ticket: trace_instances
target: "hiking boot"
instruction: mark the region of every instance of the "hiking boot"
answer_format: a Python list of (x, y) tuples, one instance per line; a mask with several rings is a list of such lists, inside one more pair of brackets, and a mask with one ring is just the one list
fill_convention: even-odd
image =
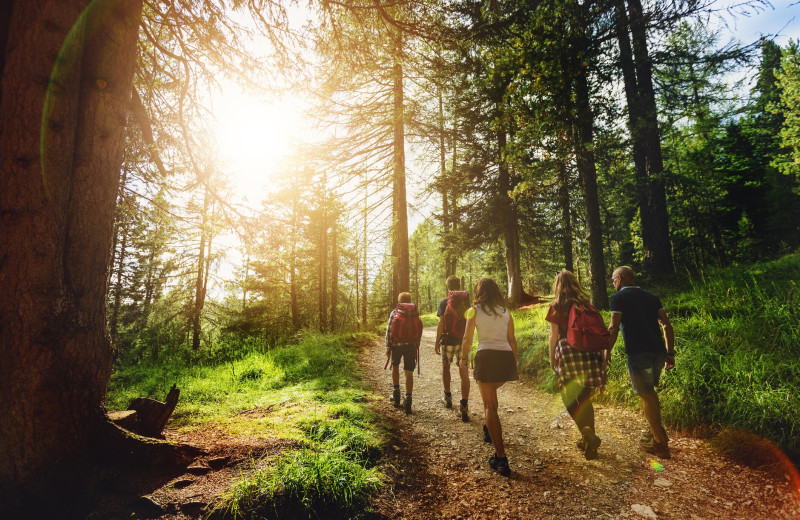
[(403, 402), (403, 407), (406, 414), (411, 414), (412, 399), (412, 395), (406, 395)]
[(392, 402), (395, 408), (399, 408), (401, 406), (400, 403), (400, 389), (398, 388), (393, 388)]
[(489, 464), (492, 469), (498, 473), (503, 476), (509, 476), (511, 472), (508, 462), (507, 457), (499, 457), (495, 454), (494, 456), (489, 459)]
[(448, 395), (447, 393), (443, 393), (441, 400), (444, 404), (445, 408), (450, 409), (452, 408), (452, 395)]
[(493, 442), (489, 433), (488, 428), (486, 424), (484, 424), (483, 427), (483, 441), (487, 443), (491, 443)]
[(461, 420), (464, 422), (469, 422), (468, 407), (467, 405), (462, 403), (461, 405), (460, 403), (460, 410)]
[(594, 460), (599, 456), (597, 451), (601, 443), (601, 439), (597, 436), (595, 434), (592, 428), (587, 426), (581, 429), (584, 455), (586, 460)]
[(640, 448), (647, 453), (649, 453), (663, 459), (671, 459), (671, 454), (667, 443), (659, 443), (652, 438), (648, 441), (643, 439), (640, 443)]
[(585, 451), (586, 443), (583, 437), (581, 437), (576, 441), (576, 445), (579, 451), (583, 452)]

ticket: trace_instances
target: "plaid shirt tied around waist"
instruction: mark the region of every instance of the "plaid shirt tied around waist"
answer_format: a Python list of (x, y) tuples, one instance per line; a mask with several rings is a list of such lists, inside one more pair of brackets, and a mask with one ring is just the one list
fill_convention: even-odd
[(594, 352), (588, 352), (575, 349), (569, 345), (565, 339), (560, 339), (555, 348), (554, 371), (560, 387), (565, 387), (568, 382), (575, 380), (588, 388), (597, 388), (603, 390), (607, 382), (608, 351)]

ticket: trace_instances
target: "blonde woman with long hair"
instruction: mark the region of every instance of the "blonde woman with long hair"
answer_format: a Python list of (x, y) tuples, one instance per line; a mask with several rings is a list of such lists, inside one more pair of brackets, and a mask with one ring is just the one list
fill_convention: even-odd
[(604, 389), (607, 381), (607, 368), (609, 351), (588, 352), (575, 349), (566, 341), (569, 315), (572, 306), (577, 305), (582, 308), (590, 304), (590, 298), (573, 273), (567, 270), (563, 270), (555, 276), (553, 287), (554, 299), (545, 318), (550, 323), (549, 346), (549, 354), (550, 364), (558, 382), (563, 403), (582, 435), (577, 444), (587, 460), (595, 459), (598, 455), (597, 451), (602, 441), (595, 433), (595, 417), (592, 399), (594, 394)]
[(517, 344), (515, 339), (513, 318), (498, 285), (490, 278), (481, 278), (476, 285), (473, 306), (467, 311), (468, 317), (462, 348), (461, 365), (466, 366), (475, 331), (478, 335), (478, 348), (475, 358), (473, 376), (478, 386), (484, 406), (485, 417), (484, 436), (486, 441), (493, 443), (496, 454), (489, 459), (489, 464), (493, 470), (504, 476), (508, 476), (511, 472), (505, 452), (498, 410), (497, 390), (508, 381), (517, 380)]

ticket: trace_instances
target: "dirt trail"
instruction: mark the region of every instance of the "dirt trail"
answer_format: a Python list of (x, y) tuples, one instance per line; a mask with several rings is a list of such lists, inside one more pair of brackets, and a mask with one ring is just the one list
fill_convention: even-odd
[(597, 433), (602, 439), (598, 460), (586, 461), (575, 445), (578, 433), (557, 396), (543, 393), (524, 381), (507, 383), (498, 393), (507, 454), (512, 471), (509, 479), (493, 473), (487, 464), (494, 448), (482, 441), (483, 410), (476, 384), (471, 380), (470, 423), (462, 423), (458, 415), (459, 379), (456, 368), (451, 366), (454, 408), (448, 411), (439, 400), (442, 392), (440, 358), (434, 352), (435, 327), (426, 327), (420, 351), (422, 375), (415, 377), (413, 412), (409, 416), (390, 404), (391, 382), (389, 370), (383, 371), (385, 350), (380, 340), (367, 352), (363, 362), (365, 377), (379, 397), (373, 408), (383, 416), (394, 437), (382, 465), (391, 481), (374, 503), (379, 515), (395, 519), (465, 518), (602, 519), (740, 519), (745, 520), (800, 519), (799, 481), (788, 474), (778, 477), (731, 462), (712, 450), (705, 441), (675, 433), (671, 434), (672, 460), (653, 459), (637, 449), (637, 441), (645, 427), (644, 419), (632, 411), (606, 406), (596, 406)]

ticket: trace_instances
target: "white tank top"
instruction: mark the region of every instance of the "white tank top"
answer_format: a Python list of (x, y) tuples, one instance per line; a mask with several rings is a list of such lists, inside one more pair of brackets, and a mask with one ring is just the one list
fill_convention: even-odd
[(484, 312), (480, 304), (475, 306), (476, 310), (475, 319), (478, 338), (478, 350), (499, 350), (512, 351), (511, 347), (508, 341), (508, 326), (510, 314), (507, 308), (498, 314), (488, 314)]

